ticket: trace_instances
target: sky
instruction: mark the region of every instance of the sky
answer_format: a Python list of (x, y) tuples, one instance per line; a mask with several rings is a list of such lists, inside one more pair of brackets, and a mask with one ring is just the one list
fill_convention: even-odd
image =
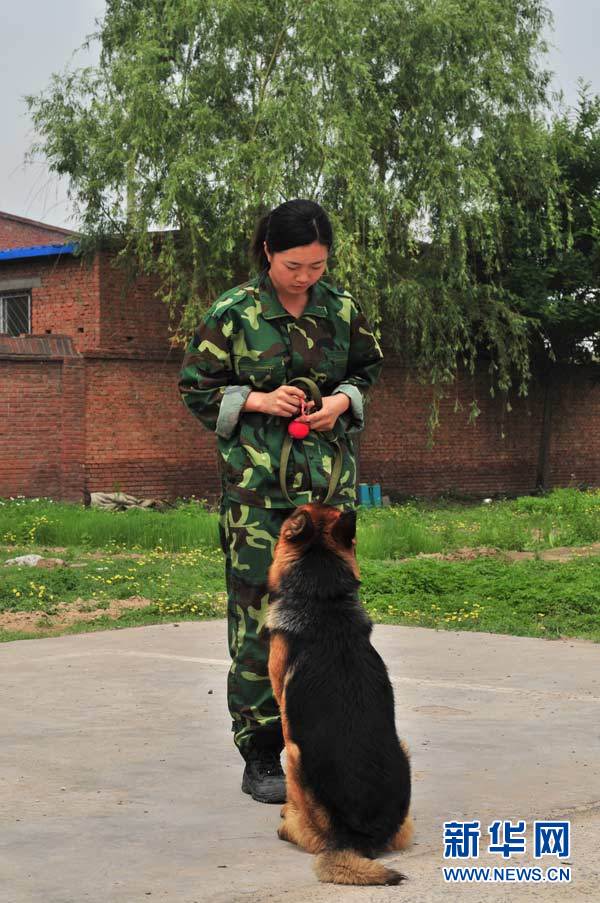
[[(18, 3), (3, 2), (0, 6), (0, 33), (2, 37), (2, 52), (0, 56), (0, 107), (4, 131), (0, 145), (0, 211), (68, 228), (76, 226), (66, 188), (66, 181), (49, 172), (43, 160), (26, 166), (23, 157), (36, 137), (23, 95), (39, 93), (49, 85), (51, 75), (65, 69), (94, 64), (98, 57), (97, 43), (88, 51), (78, 50), (95, 28), (95, 20), (103, 16), (105, 0), (22, 0)], [(600, 29), (600, 3), (596, 0), (545, 0), (555, 17), (554, 30), (546, 36), (551, 46), (545, 66), (555, 73), (553, 87), (563, 91), (567, 105), (576, 104), (578, 77), (591, 84), (592, 91), (600, 93), (600, 57), (595, 46)]]

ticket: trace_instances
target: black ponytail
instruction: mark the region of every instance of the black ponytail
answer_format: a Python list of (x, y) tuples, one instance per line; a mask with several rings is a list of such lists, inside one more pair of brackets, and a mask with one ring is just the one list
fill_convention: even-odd
[(251, 254), (258, 267), (260, 272), (269, 268), (269, 263), (264, 250), (264, 243), (267, 239), (268, 228), (271, 214), (267, 212), (259, 221), (256, 227), (251, 246)]
[(260, 271), (267, 270), (270, 266), (264, 250), (265, 241), (270, 253), (283, 251), (295, 247), (311, 244), (316, 241), (324, 245), (330, 250), (333, 244), (333, 233), (330, 221), (325, 212), (316, 202), (302, 199), (297, 199), (285, 202), (262, 217), (257, 224), (251, 245), (252, 256)]

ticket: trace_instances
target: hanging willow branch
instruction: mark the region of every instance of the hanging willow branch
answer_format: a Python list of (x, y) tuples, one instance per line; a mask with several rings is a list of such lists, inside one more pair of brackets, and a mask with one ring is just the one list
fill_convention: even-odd
[[(559, 248), (568, 233), (554, 148), (542, 115), (550, 76), (537, 65), (550, 15), (540, 0), (297, 0), (257, 4), (248, 0), (167, 0), (143, 4), (135, 0), (109, 0), (96, 37), (102, 46), (100, 67), (54, 77), (46, 93), (28, 99), (39, 140), (31, 152), (44, 154), (52, 169), (69, 177), (71, 195), (81, 214), (81, 228), (92, 242), (118, 226), (128, 255), (144, 270), (158, 270), (164, 280), (164, 296), (173, 309), (183, 311), (174, 331), (182, 343), (196, 323), (199, 311), (248, 270), (247, 246), (258, 213), (286, 198), (308, 196), (320, 201), (332, 217), (336, 238), (332, 277), (356, 294), (388, 343), (426, 380), (441, 387), (454, 379), (458, 365), (471, 369), (482, 355), (490, 360), (490, 388), (526, 390), (529, 374), (528, 341), (536, 320), (521, 309), (518, 291), (505, 280), (507, 211), (524, 245)], [(130, 172), (130, 148), (135, 148), (136, 211), (128, 220), (125, 198)], [(147, 230), (179, 230), (155, 252)], [(269, 61), (256, 96), (255, 59)]]

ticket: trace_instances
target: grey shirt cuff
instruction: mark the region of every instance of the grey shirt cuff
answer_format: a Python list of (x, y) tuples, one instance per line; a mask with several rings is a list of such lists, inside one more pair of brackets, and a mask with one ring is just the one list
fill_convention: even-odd
[(226, 387), (221, 402), (215, 430), (216, 434), (222, 438), (229, 439), (233, 434), (239, 421), (239, 418), (245, 403), (251, 391), (253, 391), (251, 386), (243, 386), (231, 385)]
[(347, 412), (341, 415), (341, 419), (345, 426), (348, 433), (361, 431), (364, 427), (364, 411), (363, 398), (359, 389), (352, 384), (342, 383), (330, 394), (334, 395), (340, 393), (346, 394), (350, 399), (351, 405)]

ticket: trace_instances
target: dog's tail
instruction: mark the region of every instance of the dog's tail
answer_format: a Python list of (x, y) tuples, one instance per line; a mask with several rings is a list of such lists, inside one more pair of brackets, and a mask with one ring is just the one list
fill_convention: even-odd
[(315, 863), (315, 869), (317, 876), (321, 882), (350, 885), (396, 885), (406, 879), (405, 875), (386, 867), (382, 863), (367, 858), (355, 851), (350, 849), (332, 851), (326, 851), (317, 855)]

